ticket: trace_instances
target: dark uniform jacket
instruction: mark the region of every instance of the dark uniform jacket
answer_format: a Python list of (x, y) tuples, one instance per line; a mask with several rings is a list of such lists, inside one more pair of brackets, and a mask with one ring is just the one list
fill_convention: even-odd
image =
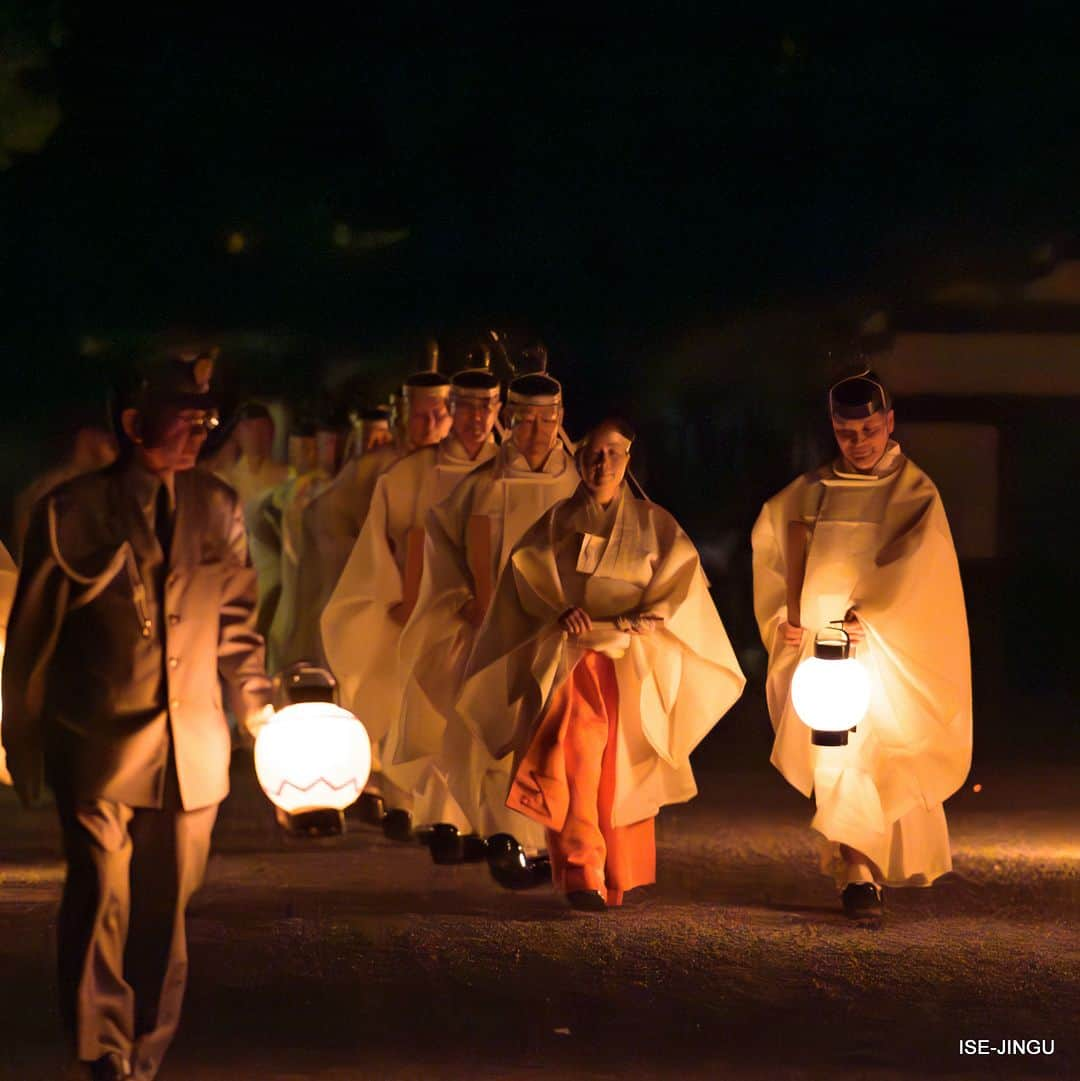
[(38, 504), (31, 519), (9, 627), (3, 669), (3, 742), (10, 758), (43, 755), (50, 784), (78, 799), (104, 798), (142, 807), (162, 806), (167, 771), (174, 768), (182, 807), (191, 810), (221, 801), (227, 793), (231, 740), (220, 694), (224, 685), (236, 717), (244, 723), (271, 701), (262, 640), (254, 628), (256, 577), (248, 556), (242, 512), (234, 490), (208, 473), (195, 469), (175, 474), (175, 509), (167, 558), (154, 523), (161, 482), (132, 459), (66, 482)]

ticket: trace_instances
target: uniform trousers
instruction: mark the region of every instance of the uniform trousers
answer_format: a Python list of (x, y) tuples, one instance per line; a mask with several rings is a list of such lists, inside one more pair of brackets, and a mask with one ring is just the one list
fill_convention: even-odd
[(204, 878), (217, 804), (185, 812), (175, 790), (175, 770), (169, 768), (164, 808), (135, 807), (105, 799), (78, 801), (58, 790), (56, 795), (67, 867), (58, 923), (58, 974), (62, 1017), (79, 1059), (90, 1062), (112, 1051), (131, 1061), (136, 1081), (151, 1081), (178, 1026), (188, 967), (184, 909)]

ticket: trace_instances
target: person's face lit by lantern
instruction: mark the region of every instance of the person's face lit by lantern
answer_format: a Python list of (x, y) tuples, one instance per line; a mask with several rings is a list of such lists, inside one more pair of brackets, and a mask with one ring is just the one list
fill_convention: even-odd
[(531, 469), (540, 469), (556, 443), (563, 414), (561, 407), (554, 405), (535, 406), (519, 404), (512, 407), (510, 415), (511, 439), (514, 445), (526, 459)]
[(245, 459), (256, 465), (269, 458), (272, 450), (274, 434), (273, 421), (265, 417), (252, 417), (240, 420), (235, 428), (237, 442)]
[(884, 454), (889, 439), (894, 429), (894, 414), (892, 409), (860, 419), (850, 419), (833, 416), (832, 425), (837, 444), (843, 457), (862, 473), (871, 471)]
[(176, 472), (193, 468), (210, 429), (216, 427), (218, 422), (216, 412), (209, 410), (165, 406), (145, 416), (133, 409), (124, 410), (122, 423), (127, 434), (136, 445), (138, 453), (149, 471), (159, 474)]
[(623, 482), (628, 467), (631, 442), (613, 426), (604, 425), (592, 433), (579, 453), (578, 463), (583, 482), (595, 498), (603, 505), (607, 505), (614, 498)]
[(450, 432), (451, 418), (445, 397), (427, 394), (410, 393), (406, 401), (406, 414), (405, 419), (406, 437), (410, 447), (420, 447), (433, 445), (441, 441)]
[(453, 416), (452, 431), (464, 447), (469, 457), (474, 457), (487, 441), (493, 429), (499, 409), (499, 399), (497, 395), (486, 398), (452, 395), (451, 400), (451, 409)]
[(377, 421), (363, 422), (361, 440), (362, 453), (368, 453), (381, 447), (391, 445), (394, 439), (393, 432), (388, 421), (381, 420)]

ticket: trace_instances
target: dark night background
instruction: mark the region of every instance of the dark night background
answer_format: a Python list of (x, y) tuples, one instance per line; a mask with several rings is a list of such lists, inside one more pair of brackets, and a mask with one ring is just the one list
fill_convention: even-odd
[[(470, 339), (489, 326), (544, 339), (567, 390), (567, 424), (572, 436), (612, 409), (626, 413), (641, 430), (639, 466), (651, 496), (672, 509), (703, 547), (723, 617), (743, 651), (755, 645), (749, 598), (749, 527), (761, 501), (794, 475), (792, 437), (809, 433), (826, 449), (820, 394), (831, 368), (850, 355), (859, 321), (877, 308), (910, 305), (958, 272), (1000, 278), (1021, 273), (1037, 245), (1072, 243), (1080, 176), (1080, 63), (1047, 17), (1035, 27), (971, 25), (905, 32), (885, 18), (843, 22), (765, 13), (754, 26), (696, 18), (432, 18), (414, 9), (327, 22), (262, 14), (257, 21), (103, 17), (84, 5), (3, 3), (0, 105), (4, 409), (0, 531), (9, 528), (11, 496), (55, 454), (56, 442), (84, 413), (100, 418), (109, 379), (161, 332), (214, 333), (225, 345), (219, 370), (227, 392), (309, 401), (332, 373), (352, 372), (381, 394), (419, 363), (423, 339), (434, 334), (456, 367)], [(1031, 563), (1031, 543), (990, 566), (964, 566), (972, 609), (981, 754), (1011, 750), (1010, 715), (1032, 690), (1031, 663), (1053, 706), (1035, 711), (1042, 752), (1068, 724), (1067, 625), (1060, 612), (1065, 558)], [(1026, 652), (1011, 650), (1005, 628), (1046, 600)], [(1053, 470), (1074, 470), (1076, 461), (1054, 453)], [(1023, 533), (1048, 526), (1046, 506)]]

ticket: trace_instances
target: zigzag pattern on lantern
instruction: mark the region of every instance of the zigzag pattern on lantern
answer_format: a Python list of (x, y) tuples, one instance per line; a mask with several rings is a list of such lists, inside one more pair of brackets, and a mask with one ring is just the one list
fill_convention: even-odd
[(320, 784), (324, 785), (335, 792), (339, 792), (351, 786), (358, 797), (361, 790), (355, 779), (351, 779), (338, 786), (321, 776), (306, 786), (299, 786), (288, 780), (284, 780), (273, 795), (280, 797), (288, 787), (296, 792), (307, 793)]

